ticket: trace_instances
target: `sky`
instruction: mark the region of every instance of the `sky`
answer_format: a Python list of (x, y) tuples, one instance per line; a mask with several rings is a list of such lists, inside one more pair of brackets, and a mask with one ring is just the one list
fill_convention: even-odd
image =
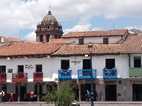
[(49, 8), (52, 12), (52, 13), (57, 19), (62, 26), (65, 33), (72, 31), (78, 31), (99, 30), (114, 29), (119, 28), (117, 29), (126, 28), (130, 29), (133, 28), (142, 29), (142, 0), (1, 0), (0, 5), (0, 35), (9, 36), (15, 36), (24, 39), (31, 40), (35, 40), (35, 33), (36, 25), (40, 23), (43, 18), (48, 12)]

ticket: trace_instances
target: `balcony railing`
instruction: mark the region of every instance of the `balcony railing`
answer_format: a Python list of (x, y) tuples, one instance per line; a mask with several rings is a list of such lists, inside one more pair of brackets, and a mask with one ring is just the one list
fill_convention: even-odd
[(39, 83), (43, 82), (43, 72), (36, 72), (34, 73), (33, 74), (33, 78), (34, 82)]
[(12, 74), (12, 82), (15, 83), (26, 83), (27, 81), (27, 73), (25, 73), (19, 72), (21, 73), (16, 73)]
[(6, 83), (6, 73), (0, 73), (0, 84)]
[(61, 80), (71, 80), (72, 78), (72, 70), (68, 70), (60, 69), (62, 70), (58, 70), (58, 79)]
[(130, 68), (129, 71), (129, 77), (142, 77), (142, 68)]
[(103, 71), (103, 78), (107, 80), (110, 80), (117, 79), (117, 69), (115, 68), (110, 69), (104, 68)]
[(85, 79), (86, 80), (96, 79), (96, 69), (82, 69), (78, 70), (78, 79), (81, 80)]

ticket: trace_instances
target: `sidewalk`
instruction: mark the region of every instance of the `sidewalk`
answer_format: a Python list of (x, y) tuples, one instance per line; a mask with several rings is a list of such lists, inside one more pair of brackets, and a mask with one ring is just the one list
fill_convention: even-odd
[[(0, 106), (55, 106), (52, 104), (48, 104), (44, 102), (2, 102), (1, 104), (0, 102)], [(95, 106), (142, 106), (142, 102), (95, 102)], [(79, 102), (80, 104), (80, 106), (90, 106), (90, 103), (88, 102)]]

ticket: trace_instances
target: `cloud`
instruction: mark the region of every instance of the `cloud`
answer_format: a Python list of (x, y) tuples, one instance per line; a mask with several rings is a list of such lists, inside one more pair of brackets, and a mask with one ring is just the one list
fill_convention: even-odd
[(81, 31), (90, 31), (92, 29), (90, 24), (85, 24), (87, 25), (76, 25), (71, 28), (67, 29), (64, 30), (64, 33), (72, 32)]
[(24, 37), (25, 40), (30, 41), (36, 41), (36, 33), (34, 31), (29, 33)]
[[(88, 28), (92, 27), (90, 20), (96, 16), (100, 16), (105, 18), (108, 19), (116, 19), (122, 17), (133, 17), (142, 18), (142, 0), (122, 0), (124, 1), (118, 0), (11, 0), (1, 0), (0, 7), (1, 7), (0, 12), (0, 33), (7, 34), (11, 33), (12, 35), (15, 34), (20, 34), (20, 30), (29, 29), (33, 30), (36, 25), (41, 21), (43, 16), (47, 13), (50, 5), (51, 5), (52, 9), (54, 13), (58, 18), (64, 20), (61, 22), (63, 22), (67, 20), (71, 20), (75, 19), (77, 25), (81, 25), (81, 27), (77, 26), (73, 28), (75, 29)], [(88, 26), (83, 26), (85, 25), (90, 25)], [(66, 21), (68, 22), (70, 22), (71, 21)]]

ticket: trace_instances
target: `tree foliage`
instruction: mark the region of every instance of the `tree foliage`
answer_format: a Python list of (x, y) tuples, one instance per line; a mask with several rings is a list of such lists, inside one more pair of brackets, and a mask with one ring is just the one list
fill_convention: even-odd
[(54, 102), (55, 104), (55, 106), (70, 106), (72, 102), (72, 100), (73, 102), (75, 98), (72, 87), (71, 87), (69, 82), (61, 82), (58, 87), (57, 90), (53, 90), (46, 95), (44, 99), (46, 101), (49, 103), (49, 102), (52, 103)]

